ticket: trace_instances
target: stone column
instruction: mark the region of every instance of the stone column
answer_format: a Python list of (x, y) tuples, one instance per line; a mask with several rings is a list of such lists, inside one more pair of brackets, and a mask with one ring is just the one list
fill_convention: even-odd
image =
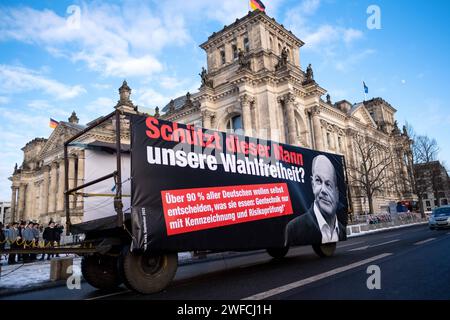
[(50, 179), (49, 191), (48, 204), (48, 213), (54, 213), (56, 210), (56, 198), (57, 178), (57, 164), (58, 163), (54, 162), (51, 164)]
[(298, 144), (297, 143), (297, 132), (294, 108), (295, 110), (295, 96), (291, 93), (285, 96), (285, 106), (287, 109), (287, 120), (288, 130), (289, 144), (294, 145)]
[(247, 95), (245, 94), (240, 97), (240, 101), (242, 109), (242, 114), (243, 128), (246, 136), (252, 136), (252, 121), (250, 105), (251, 105), (251, 98)]
[(17, 220), (23, 219), (24, 217), (26, 194), (26, 184), (21, 184), (19, 188), (18, 198), (17, 201), (18, 201)]
[(212, 123), (212, 117), (213, 113), (207, 110), (205, 110), (203, 111), (202, 112), (203, 128), (210, 129), (211, 129)]
[(50, 167), (48, 166), (44, 166), (43, 169), (43, 177), (41, 199), (41, 212), (40, 214), (41, 218), (46, 217), (49, 211), (48, 208), (49, 186), (49, 175)]
[(320, 120), (320, 110), (318, 106), (314, 107), (311, 111), (312, 113), (312, 117), (314, 136), (315, 144), (314, 148), (317, 150), (324, 150), (323, 143), (322, 132)]
[(11, 201), (11, 210), (10, 221), (8, 222), (14, 222), (16, 217), (16, 204), (17, 192), (17, 188), (13, 186), (11, 188), (12, 192)]
[(56, 203), (56, 210), (59, 211), (63, 211), (64, 209), (64, 185), (65, 187), (64, 180), (64, 175), (65, 177), (64, 168), (64, 159), (61, 159), (59, 163), (59, 167), (58, 171), (59, 175), (58, 176), (58, 189)]
[[(85, 155), (84, 151), (80, 151), (82, 152), (78, 155), (78, 161), (77, 180), (77, 186), (80, 186), (85, 183), (84, 176), (84, 159)], [(80, 197), (77, 197), (76, 203), (77, 207), (78, 207), (82, 208), (83, 202), (83, 197), (79, 196)]]
[[(69, 189), (71, 189), (75, 187), (76, 186), (76, 182), (75, 168), (76, 158), (74, 155), (70, 155), (69, 158), (69, 168), (68, 172), (69, 172), (68, 176), (69, 180)], [(69, 197), (70, 205), (70, 209), (74, 209), (76, 205), (76, 198), (75, 196), (71, 196)]]

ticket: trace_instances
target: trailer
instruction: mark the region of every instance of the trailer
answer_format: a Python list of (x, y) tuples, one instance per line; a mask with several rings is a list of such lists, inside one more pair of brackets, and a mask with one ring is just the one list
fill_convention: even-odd
[[(98, 289), (112, 289), (124, 283), (128, 288), (143, 294), (151, 294), (162, 290), (170, 284), (177, 270), (179, 252), (196, 251), (246, 251), (264, 249), (275, 259), (283, 259), (291, 246), (310, 245), (320, 257), (329, 257), (334, 254), (337, 242), (346, 240), (347, 215), (349, 211), (347, 182), (344, 156), (337, 155), (237, 134), (233, 132), (222, 132), (163, 120), (149, 115), (118, 110), (99, 119), (64, 143), (65, 177), (65, 207), (67, 232), (78, 235), (84, 241), (76, 253), (83, 256), (81, 271), (86, 281)], [(86, 183), (71, 188), (68, 174), (69, 148), (86, 148), (91, 156), (85, 165), (95, 174)], [(114, 125), (114, 142), (96, 141), (84, 144), (78, 139), (108, 122)], [(70, 200), (78, 195), (92, 200), (84, 202), (85, 222), (72, 224)], [(128, 130), (129, 144), (123, 143), (123, 130)], [(110, 204), (102, 206), (97, 198), (110, 199)]]

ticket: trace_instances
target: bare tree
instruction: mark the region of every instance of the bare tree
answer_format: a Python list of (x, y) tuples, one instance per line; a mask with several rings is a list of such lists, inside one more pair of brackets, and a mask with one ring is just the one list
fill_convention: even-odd
[(432, 162), (437, 160), (437, 156), (439, 151), (439, 147), (436, 140), (424, 135), (417, 135), (412, 126), (408, 123), (406, 123), (405, 127), (409, 136), (413, 141), (412, 151), (413, 163), (413, 173), (411, 181), (413, 187), (413, 191), (417, 194), (422, 217), (425, 217), (425, 209), (423, 205), (423, 195), (427, 193), (431, 187), (436, 199), (440, 204), (440, 198), (439, 189), (442, 189), (443, 185), (440, 171), (435, 169), (437, 167), (430, 164)]
[(373, 197), (378, 193), (383, 193), (389, 186), (390, 180), (386, 170), (392, 163), (392, 158), (390, 150), (384, 147), (375, 141), (367, 137), (359, 135), (355, 135), (353, 138), (353, 143), (356, 155), (357, 161), (349, 167), (349, 175), (354, 185), (366, 196), (369, 204), (369, 213), (374, 214)]
[(427, 136), (423, 135), (418, 135), (420, 136), (415, 136), (413, 146), (413, 150), (414, 156), (416, 163), (428, 163), (437, 160), (437, 156), (439, 152), (439, 148), (437, 142), (434, 138), (432, 139)]

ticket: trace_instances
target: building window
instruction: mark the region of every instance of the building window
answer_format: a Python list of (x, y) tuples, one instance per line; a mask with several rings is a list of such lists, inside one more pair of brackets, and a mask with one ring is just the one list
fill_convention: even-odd
[(432, 210), (431, 207), (427, 207), (427, 211), (431, 211)]
[(431, 205), (430, 201), (426, 201), (426, 206), (428, 207), (432, 206)]
[(444, 206), (448, 205), (448, 200), (446, 199), (442, 199), (441, 201), (441, 205)]
[(270, 49), (273, 50), (274, 50), (273, 38), (271, 36), (269, 42), (270, 40)]
[(236, 44), (234, 44), (232, 45), (233, 59), (236, 60), (238, 59), (238, 49)]
[(436, 198), (434, 201), (434, 206), (438, 206), (438, 201)]
[(247, 51), (247, 54), (250, 50), (249, 40), (248, 35), (245, 35), (244, 38), (243, 43), (244, 41), (243, 45), (244, 43), (244, 49), (246, 53)]
[(241, 130), (243, 129), (242, 124), (242, 117), (240, 114), (229, 119), (227, 123), (227, 129), (230, 130), (234, 131)]
[(342, 150), (342, 140), (340, 136), (338, 136), (338, 146), (339, 150)]
[(226, 63), (226, 60), (225, 51), (224, 47), (222, 47), (218, 50), (220, 50), (220, 55), (221, 63), (222, 65)]
[(422, 198), (425, 200), (429, 199), (428, 198), (428, 194), (423, 194)]
[(331, 147), (331, 136), (329, 132), (328, 131), (326, 135), (327, 139), (327, 143), (329, 150)]

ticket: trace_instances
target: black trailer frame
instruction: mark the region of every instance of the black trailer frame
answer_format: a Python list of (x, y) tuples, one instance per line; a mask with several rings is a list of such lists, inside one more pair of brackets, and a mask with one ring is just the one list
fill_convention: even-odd
[[(116, 221), (116, 226), (121, 228), (124, 224), (123, 206), (122, 197), (122, 182), (121, 159), (121, 127), (120, 116), (126, 113), (117, 109), (115, 111), (97, 120), (91, 125), (86, 128), (69, 139), (64, 144), (64, 151), (65, 175), (64, 186), (65, 190), (64, 194), (65, 200), (66, 230), (67, 234), (71, 233), (72, 225), (70, 218), (70, 195), (82, 189), (95, 184), (114, 177), (115, 185), (114, 208), (117, 214)], [(116, 166), (116, 170), (104, 176), (84, 184), (71, 189), (69, 189), (69, 183), (68, 170), (69, 156), (68, 149), (71, 143), (88, 132), (99, 126), (113, 117), (115, 118), (115, 124)]]

